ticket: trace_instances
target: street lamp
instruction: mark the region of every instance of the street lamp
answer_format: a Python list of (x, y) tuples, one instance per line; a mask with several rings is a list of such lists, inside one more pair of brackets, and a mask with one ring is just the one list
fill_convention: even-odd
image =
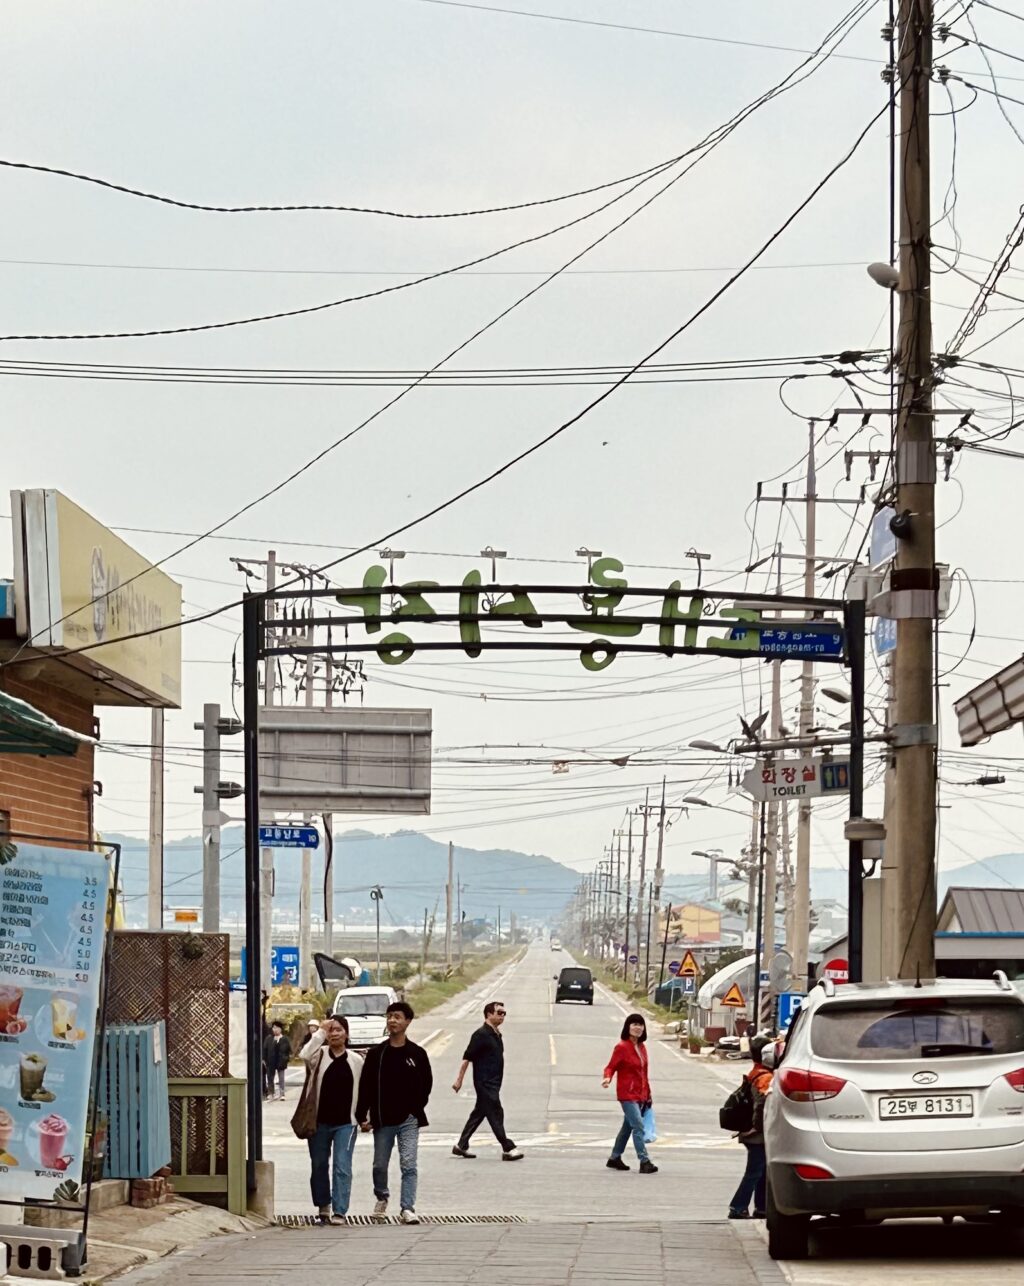
[(689, 748), (714, 753), (719, 753), (723, 754), (728, 753), (726, 749), (709, 740), (702, 739), (698, 739), (689, 742)]
[(381, 985), (381, 959), (380, 936), (380, 903), (383, 898), (382, 888), (378, 885), (370, 890), (370, 896), (375, 905), (376, 919), (376, 963), (377, 985)]
[(838, 704), (850, 704), (852, 695), (844, 690), (834, 687), (824, 687), (820, 689), (821, 695)]

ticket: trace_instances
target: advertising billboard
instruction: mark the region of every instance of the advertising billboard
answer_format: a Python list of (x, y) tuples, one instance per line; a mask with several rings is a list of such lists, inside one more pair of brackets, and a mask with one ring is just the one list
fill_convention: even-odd
[(96, 693), (97, 704), (133, 704), (178, 708), (181, 696), (181, 645), (178, 627), (181, 619), (181, 587), (115, 534), (58, 491), (41, 489), (11, 492), (14, 544), (16, 627), (20, 640), (27, 640), (32, 649), (63, 654), (70, 663), (102, 684), (104, 693)]

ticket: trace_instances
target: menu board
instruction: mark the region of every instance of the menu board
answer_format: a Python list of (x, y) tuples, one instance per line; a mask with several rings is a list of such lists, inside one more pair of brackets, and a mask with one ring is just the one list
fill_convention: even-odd
[(7, 841), (0, 848), (0, 1197), (53, 1199), (61, 1184), (81, 1183), (103, 957), (106, 903), (112, 866), (108, 854)]

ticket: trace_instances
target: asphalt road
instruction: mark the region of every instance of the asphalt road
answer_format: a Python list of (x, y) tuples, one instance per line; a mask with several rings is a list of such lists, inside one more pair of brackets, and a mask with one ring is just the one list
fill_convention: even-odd
[[(572, 961), (567, 952), (534, 945), (505, 975), (432, 1012), (411, 1026), (410, 1037), (428, 1045), (436, 1083), (428, 1111), (430, 1126), (420, 1135), (420, 1193), (417, 1206), (421, 1213), (512, 1214), (539, 1220), (602, 1216), (702, 1220), (722, 1218), (744, 1163), (744, 1151), (718, 1129), (717, 1108), (741, 1073), (738, 1067), (701, 1067), (672, 1042), (651, 1035), (651, 1076), (659, 1138), (649, 1151), (661, 1172), (642, 1176), (628, 1150), (629, 1174), (608, 1171), (604, 1164), (622, 1117), (612, 1091), (601, 1088), (602, 1070), (619, 1035), (625, 1011), (620, 1000), (599, 988), (594, 1005), (553, 1004), (553, 974)], [(473, 1102), (470, 1081), (457, 1097), (451, 1088), (469, 1033), (482, 1022), (482, 1006), (488, 999), (502, 999), (509, 1013), (503, 1028), (506, 1050), (504, 1101), (507, 1131), (526, 1154), (523, 1162), (505, 1163), (485, 1123), (474, 1139), (475, 1161), (456, 1159), (450, 1152)], [(310, 1213), (307, 1147), (292, 1136), (288, 1123), (298, 1095), (299, 1073), (293, 1070), (287, 1101), (265, 1105), (264, 1156), (275, 1163), (276, 1208), (279, 1213)], [(352, 1214), (368, 1213), (372, 1206), (369, 1139), (361, 1137), (356, 1146)]]

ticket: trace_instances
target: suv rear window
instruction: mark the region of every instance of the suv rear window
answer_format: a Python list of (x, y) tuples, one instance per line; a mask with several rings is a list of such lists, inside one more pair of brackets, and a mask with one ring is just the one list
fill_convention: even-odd
[(575, 982), (591, 985), (592, 977), (590, 970), (583, 968), (569, 968), (562, 970), (559, 980), (561, 984), (569, 984)]
[(1018, 1002), (928, 999), (907, 1004), (825, 1005), (813, 1015), (810, 1042), (814, 1054), (825, 1059), (864, 1061), (953, 1057), (978, 1054), (1008, 1054), (1024, 1051), (1024, 1006)]

